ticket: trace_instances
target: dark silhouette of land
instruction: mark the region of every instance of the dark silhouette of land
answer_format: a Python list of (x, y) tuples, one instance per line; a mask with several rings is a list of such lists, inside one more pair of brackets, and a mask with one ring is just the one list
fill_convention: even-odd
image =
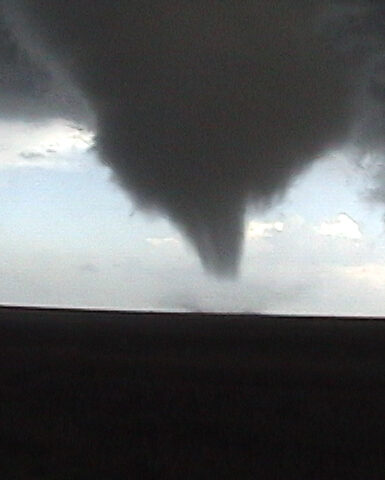
[(294, 318), (236, 315), (126, 313), (11, 308), (0, 308), (0, 392), (0, 476), (1, 480), (170, 479), (326, 479), (372, 480), (385, 478), (385, 322), (370, 319)]

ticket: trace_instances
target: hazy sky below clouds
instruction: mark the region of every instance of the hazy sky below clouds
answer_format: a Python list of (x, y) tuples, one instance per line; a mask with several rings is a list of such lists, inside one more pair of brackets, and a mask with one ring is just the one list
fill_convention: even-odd
[[(0, 169), (0, 298), (1, 304), (46, 305), (127, 309), (197, 310), (249, 312), (382, 315), (385, 296), (385, 253), (383, 207), (365, 199), (366, 185), (365, 175), (356, 175), (360, 168), (345, 155), (335, 154), (320, 161), (299, 178), (282, 203), (261, 213), (249, 208), (245, 222), (246, 239), (239, 278), (233, 280), (219, 279), (206, 273), (192, 246), (166, 218), (140, 211), (115, 182), (109, 170), (98, 161), (96, 152), (90, 146), (92, 135), (85, 131), (79, 132), (61, 120), (37, 125), (18, 123), (7, 128), (0, 124), (0, 143), (3, 154)], [(37, 153), (23, 159), (23, 153)]]

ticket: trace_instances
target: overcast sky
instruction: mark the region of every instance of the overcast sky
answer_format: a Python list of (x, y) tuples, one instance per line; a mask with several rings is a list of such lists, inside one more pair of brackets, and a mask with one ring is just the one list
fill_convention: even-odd
[(234, 280), (219, 279), (205, 271), (195, 251), (180, 233), (166, 218), (138, 210), (125, 192), (115, 183), (108, 168), (102, 165), (92, 147), (93, 132), (80, 131), (67, 122), (58, 120), (42, 123), (0, 122), (0, 303), (7, 304), (194, 311), (198, 310), (312, 314), (384, 315), (385, 293), (385, 255), (383, 207), (365, 199), (370, 183), (360, 168), (348, 155), (333, 153), (321, 160), (300, 177), (280, 204), (261, 213), (249, 209), (246, 219), (246, 239), (239, 277)]

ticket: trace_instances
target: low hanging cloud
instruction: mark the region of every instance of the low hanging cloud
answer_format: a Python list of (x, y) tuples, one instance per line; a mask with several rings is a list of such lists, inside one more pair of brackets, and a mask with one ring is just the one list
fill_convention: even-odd
[[(234, 0), (163, 0), (84, 0), (80, 1), (0, 0), (0, 8), (7, 25), (0, 57), (1, 64), (13, 48), (12, 65), (17, 65), (18, 91), (31, 91), (19, 80), (24, 76), (34, 82), (33, 95), (44, 99), (40, 107), (46, 115), (52, 115), (52, 97), (43, 92), (58, 93), (57, 115), (79, 117), (90, 126), (94, 117), (97, 133), (96, 146), (104, 162), (111, 167), (120, 185), (129, 191), (140, 206), (157, 210), (174, 221), (195, 247), (207, 269), (217, 274), (231, 275), (237, 272), (244, 234), (244, 212), (249, 201), (264, 207), (281, 198), (294, 178), (323, 153), (355, 140), (361, 148), (380, 148), (383, 142), (383, 104), (385, 79), (383, 62), (385, 13), (380, 1), (373, 1), (257, 0), (238, 1)], [(30, 102), (23, 98), (18, 104), (9, 80), (2, 101), (22, 108)], [(79, 108), (73, 108), (80, 94)], [(14, 59), (22, 54), (21, 62)]]

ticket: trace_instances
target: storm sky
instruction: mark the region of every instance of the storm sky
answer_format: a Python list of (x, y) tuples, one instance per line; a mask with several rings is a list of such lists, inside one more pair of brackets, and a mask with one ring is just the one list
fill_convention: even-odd
[(379, 152), (382, 147), (382, 101), (384, 96), (382, 67), (384, 14), (380, 2), (249, 0), (241, 3), (232, 0), (220, 1), (154, 0), (126, 1), (84, 0), (77, 2), (26, 0), (1, 0), (2, 18), (0, 61), (3, 85), (0, 101), (4, 118), (37, 121), (49, 118), (67, 118), (95, 131), (95, 146), (103, 162), (110, 167), (117, 181), (142, 209), (157, 211), (171, 220), (194, 247), (206, 269), (218, 275), (233, 276), (237, 272), (243, 246), (245, 213), (250, 203), (264, 210), (281, 199), (295, 178), (321, 156), (331, 150), (354, 144), (362, 156), (365, 151)]
[[(383, 218), (384, 191), (385, 9), (380, 1), (246, 0), (198, 1), (176, 0), (84, 0), (78, 1), (0, 0), (0, 100), (1, 266), (5, 283), (0, 284), (0, 302), (154, 308), (311, 312), (327, 312), (352, 313), (361, 311), (358, 304), (350, 311), (349, 290), (364, 304), (363, 312), (378, 313), (381, 303)], [(340, 298), (330, 302), (331, 285)]]

